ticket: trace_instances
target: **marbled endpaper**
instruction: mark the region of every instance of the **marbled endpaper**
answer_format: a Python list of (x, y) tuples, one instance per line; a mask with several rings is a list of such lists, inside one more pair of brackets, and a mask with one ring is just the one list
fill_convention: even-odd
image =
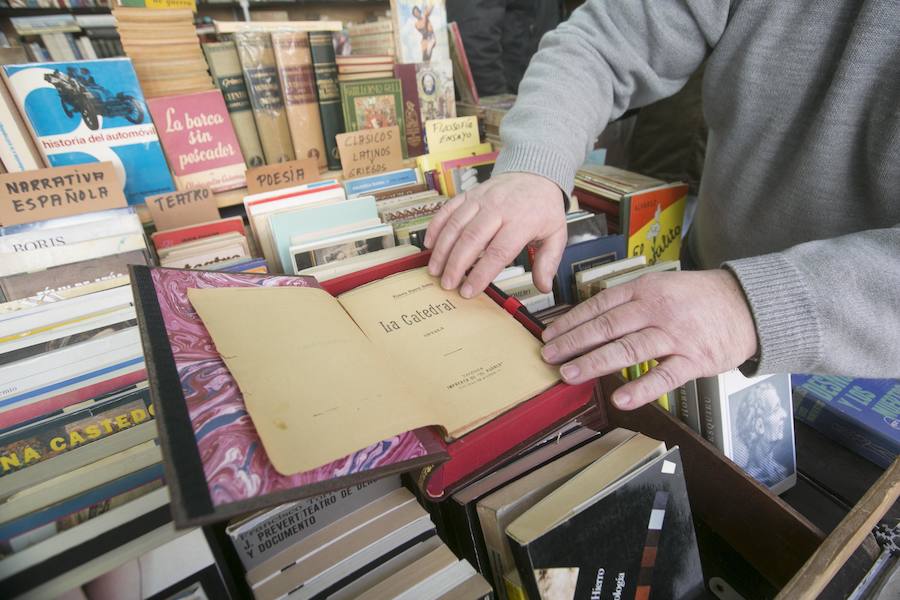
[(361, 472), (426, 455), (427, 450), (415, 432), (408, 432), (383, 441), (316, 469), (289, 476), (280, 475), (270, 463), (246, 409), (239, 388), (216, 350), (211, 338), (187, 298), (188, 288), (274, 286), (315, 286), (315, 282), (306, 278), (249, 274), (191, 271), (153, 268), (151, 274), (187, 406), (213, 504), (217, 506)]

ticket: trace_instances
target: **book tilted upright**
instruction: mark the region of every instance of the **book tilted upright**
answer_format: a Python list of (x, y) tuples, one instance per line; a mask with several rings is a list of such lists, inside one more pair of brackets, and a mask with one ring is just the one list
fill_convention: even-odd
[(447, 28), (447, 14), (444, 0), (431, 0), (424, 2), (417, 0), (391, 0), (391, 12), (394, 22), (394, 34), (396, 42), (398, 63), (426, 63), (436, 61), (450, 61), (450, 55)]
[(4, 82), (0, 82), (0, 161), (5, 172), (17, 172), (41, 168), (43, 164), (43, 158), (36, 148), (29, 131), (21, 115)]
[(403, 114), (408, 157), (420, 156), (425, 153), (424, 131), (419, 99), (415, 64), (395, 64), (393, 75), (400, 81), (402, 93), (403, 107)]
[(342, 169), (336, 140), (336, 135), (345, 131), (341, 105), (340, 91), (338, 85), (338, 73), (331, 32), (310, 32), (309, 40), (313, 66), (316, 81), (321, 123), (327, 155), (327, 167), (332, 170)]
[(101, 60), (13, 65), (3, 65), (3, 75), (9, 88), (31, 129), (38, 148), (50, 166), (61, 166), (108, 161), (112, 162), (124, 186), (124, 192), (129, 204), (141, 204), (149, 196), (174, 190), (174, 185), (130, 59), (106, 59)]
[(456, 108), (452, 64), (449, 60), (415, 64), (416, 77), (423, 131), (426, 121), (456, 117)]
[(678, 447), (665, 452), (664, 448), (626, 454), (627, 444), (603, 457), (563, 485), (510, 524), (507, 535), (512, 545), (519, 576), (528, 597), (543, 600), (557, 599), (600, 600), (626, 598), (704, 598), (704, 582)]
[[(316, 286), (312, 278), (177, 270), (161, 268), (133, 267), (132, 282), (154, 404), (158, 421), (167, 482), (172, 491), (174, 520), (181, 526), (212, 522), (292, 500), (300, 499), (443, 460), (446, 456), (437, 435), (429, 429), (399, 432), (370, 446), (310, 470), (285, 475), (274, 469), (238, 385), (217, 351), (208, 332), (188, 298), (188, 289), (261, 287), (271, 288)], [(330, 433), (347, 430), (341, 426)]]
[(221, 90), (247, 167), (253, 168), (265, 165), (265, 161), (249, 97), (236, 47), (233, 41), (202, 44), (210, 70), (217, 87)]
[(295, 154), (291, 140), (290, 131), (270, 34), (263, 32), (242, 32), (234, 34), (235, 41), (266, 162), (272, 164), (294, 160)]
[(407, 156), (407, 143), (404, 122), (404, 113), (401, 83), (397, 78), (367, 80), (356, 82), (343, 82), (339, 84), (340, 89), (345, 127), (346, 131), (356, 131), (366, 129), (375, 129), (398, 126), (400, 130), (401, 142), (404, 155)]
[(296, 156), (300, 158), (315, 158), (318, 162), (320, 171), (327, 167), (326, 153), (317, 98), (315, 75), (313, 71), (308, 34), (300, 32), (275, 32), (271, 36), (292, 139)]
[(796, 418), (883, 468), (888, 468), (900, 452), (900, 379), (867, 379), (831, 376), (791, 375)]
[[(281, 474), (292, 474), (334, 460), (356, 449), (416, 428), (437, 425), (450, 440), (460, 437), (558, 383), (558, 372), (540, 358), (540, 343), (485, 294), (466, 300), (455, 291), (444, 290), (423, 267), (400, 273), (335, 296), (311, 287), (270, 288), (189, 289), (189, 299), (241, 389), (248, 410), (270, 459)], [(354, 378), (346, 378), (346, 365), (353, 365)], [(237, 310), (247, 316), (237, 323), (233, 318)]]
[(209, 90), (190, 94), (152, 98), (147, 103), (156, 125), (179, 191), (207, 186), (214, 192), (221, 192), (246, 186), (246, 166), (220, 90)]

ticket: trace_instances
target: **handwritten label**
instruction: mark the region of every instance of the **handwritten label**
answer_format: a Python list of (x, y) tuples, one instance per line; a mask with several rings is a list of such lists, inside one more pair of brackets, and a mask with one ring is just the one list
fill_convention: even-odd
[(478, 145), (480, 141), (477, 116), (467, 116), (457, 118), (439, 119), (426, 121), (425, 126), (429, 153), (436, 153), (472, 147)]
[(123, 185), (110, 162), (102, 162), (10, 173), (0, 175), (0, 224), (7, 226), (127, 206), (127, 202), (123, 193)]
[(300, 185), (317, 180), (319, 176), (318, 160), (314, 158), (305, 158), (247, 170), (247, 186), (249, 194), (286, 188)]
[(189, 9), (196, 13), (196, 0), (145, 0), (145, 4), (146, 8), (159, 9)]
[(399, 126), (385, 128), (361, 130), (337, 135), (336, 140), (341, 158), (343, 174), (347, 179), (373, 175), (396, 170), (402, 168), (403, 162)]
[(173, 192), (147, 197), (146, 203), (157, 230), (162, 231), (199, 223), (218, 220), (220, 217), (215, 199), (210, 189), (205, 187)]

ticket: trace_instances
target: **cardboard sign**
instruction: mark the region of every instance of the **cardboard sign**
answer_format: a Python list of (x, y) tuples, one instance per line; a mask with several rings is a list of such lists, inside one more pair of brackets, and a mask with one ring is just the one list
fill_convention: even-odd
[(7, 226), (127, 206), (127, 202), (123, 193), (123, 185), (110, 161), (11, 173), (0, 174), (0, 225)]
[(291, 187), (318, 180), (319, 174), (318, 161), (314, 158), (305, 158), (247, 170), (246, 176), (248, 193), (251, 194)]
[(204, 187), (151, 196), (146, 199), (146, 203), (157, 230), (161, 231), (194, 224), (216, 220), (220, 218), (215, 198), (209, 188)]
[(430, 120), (425, 122), (426, 136), (429, 153), (437, 153), (467, 148), (478, 145), (480, 140), (477, 117), (472, 115), (464, 117)]
[(386, 128), (368, 129), (336, 135), (336, 139), (341, 159), (343, 174), (346, 179), (374, 175), (400, 169), (403, 165), (400, 131), (398, 125)]

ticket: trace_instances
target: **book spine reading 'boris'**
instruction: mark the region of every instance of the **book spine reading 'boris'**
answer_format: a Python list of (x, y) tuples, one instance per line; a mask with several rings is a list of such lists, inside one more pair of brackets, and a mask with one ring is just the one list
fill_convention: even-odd
[(251, 168), (265, 165), (264, 157), (240, 63), (234, 41), (204, 44), (203, 49), (206, 55), (210, 70), (217, 86), (222, 92), (246, 165)]
[(327, 154), (327, 164), (329, 169), (338, 170), (342, 167), (336, 141), (336, 135), (345, 131), (338, 80), (338, 73), (332, 41), (332, 34), (328, 32), (310, 32), (309, 39), (313, 67), (316, 81), (321, 122)]
[(290, 132), (277, 70), (271, 38), (268, 33), (245, 32), (235, 34), (235, 40), (260, 139), (267, 165), (294, 160), (295, 155), (290, 136)]
[(290, 131), (295, 153), (300, 158), (316, 158), (320, 169), (325, 169), (327, 165), (324, 141), (317, 102), (316, 83), (307, 34), (294, 32), (272, 33), (272, 40), (276, 62), (278, 69)]

